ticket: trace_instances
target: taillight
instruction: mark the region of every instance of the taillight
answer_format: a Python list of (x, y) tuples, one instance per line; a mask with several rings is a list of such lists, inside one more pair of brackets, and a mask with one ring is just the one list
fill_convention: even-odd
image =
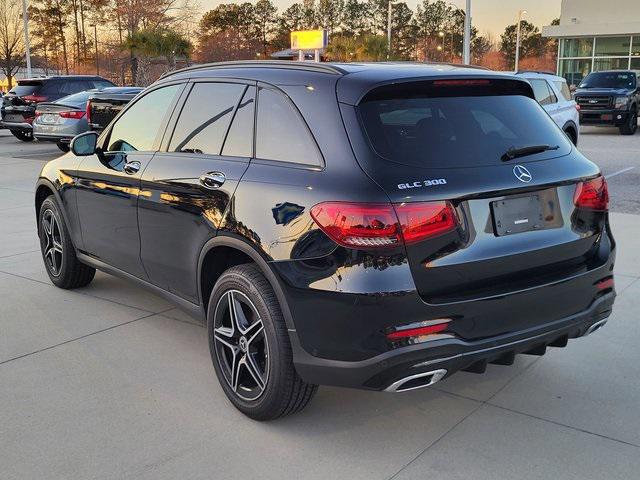
[(603, 176), (599, 176), (590, 180), (578, 183), (574, 195), (574, 204), (579, 208), (598, 211), (608, 211), (609, 197), (607, 183)]
[(86, 104), (86, 118), (89, 125), (91, 125), (90, 110), (91, 112), (91, 100), (88, 100)]
[(454, 209), (449, 202), (441, 202), (422, 202), (394, 204), (374, 204), (331, 202), (320, 203), (312, 208), (310, 214), (319, 227), (333, 240), (340, 245), (353, 248), (370, 248), (391, 247), (400, 245), (403, 240), (407, 245), (448, 232), (456, 228), (457, 221)]
[(27, 95), (22, 97), (23, 100), (30, 103), (37, 103), (46, 101), (49, 98), (45, 96), (35, 95)]
[(454, 210), (452, 206), (449, 202), (442, 201), (438, 202), (403, 203), (395, 205), (395, 210), (399, 219), (403, 238), (406, 244), (410, 244), (451, 231), (457, 227), (457, 218)]
[(74, 119), (79, 119), (83, 117), (84, 117), (85, 113), (84, 111), (79, 110), (76, 110), (72, 111), (66, 111), (58, 112), (59, 116), (63, 118)]

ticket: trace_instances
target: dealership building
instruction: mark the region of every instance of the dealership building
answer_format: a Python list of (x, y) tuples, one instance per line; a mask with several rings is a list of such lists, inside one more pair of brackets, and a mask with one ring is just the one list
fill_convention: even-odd
[(557, 70), (559, 75), (564, 76), (570, 84), (578, 84), (582, 78), (592, 71), (615, 69), (631, 69), (640, 70), (640, 0), (610, 0), (606, 2), (599, 0), (562, 0), (560, 24), (543, 27), (542, 36), (558, 39), (559, 46)]

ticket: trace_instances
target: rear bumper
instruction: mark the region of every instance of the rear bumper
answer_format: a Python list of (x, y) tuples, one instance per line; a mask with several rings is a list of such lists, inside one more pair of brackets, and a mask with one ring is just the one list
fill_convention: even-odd
[(621, 110), (586, 110), (583, 108), (580, 112), (580, 125), (610, 125), (619, 126), (623, 124), (628, 120), (630, 112)]
[(525, 330), (471, 342), (456, 338), (438, 339), (389, 351), (366, 360), (351, 362), (325, 359), (312, 356), (303, 349), (295, 332), (290, 335), (294, 352), (294, 362), (299, 375), (309, 383), (376, 390), (399, 390), (403, 379), (436, 373), (436, 381), (449, 376), (457, 371), (467, 369), (481, 374), (487, 363), (511, 364), (515, 355), (523, 352), (542, 356), (547, 346), (565, 346), (568, 339), (581, 337), (602, 326), (603, 322), (611, 313), (615, 295), (613, 290), (594, 300), (587, 310), (571, 316)]
[(0, 123), (4, 128), (12, 130), (21, 130), (32, 131), (33, 128), (31, 124), (26, 122), (6, 122), (2, 121)]
[(41, 141), (45, 141), (65, 143), (70, 143), (73, 137), (66, 135), (42, 134), (37, 132), (37, 129), (34, 129), (34, 136), (37, 140)]

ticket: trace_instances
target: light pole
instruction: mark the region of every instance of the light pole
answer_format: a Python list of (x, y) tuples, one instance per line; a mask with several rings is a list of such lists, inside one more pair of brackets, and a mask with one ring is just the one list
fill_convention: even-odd
[(387, 38), (387, 45), (388, 49), (387, 58), (389, 58), (391, 51), (391, 35), (392, 13), (392, 6), (393, 0), (389, 0), (388, 3), (388, 11)]
[(518, 14), (517, 29), (516, 37), (515, 60), (515, 72), (519, 71), (518, 70), (519, 60), (520, 47), (521, 37), (521, 28), (522, 16), (528, 12), (525, 10), (519, 10)]
[[(28, 21), (27, 0), (22, 0), (23, 12), (23, 16), (25, 43), (26, 69), (27, 67), (27, 77), (31, 77), (32, 73), (31, 66), (30, 49), (30, 45), (28, 29)], [(11, 88), (11, 86), (8, 87)]]
[(97, 26), (96, 22), (95, 24), (90, 24), (89, 27), (93, 27), (94, 29), (94, 34), (95, 54), (96, 71), (96, 75), (100, 74), (99, 68), (98, 47)]
[(465, 18), (464, 27), (464, 35), (463, 56), (463, 60), (464, 64), (470, 64), (470, 60), (471, 26), (471, 0), (466, 0)]

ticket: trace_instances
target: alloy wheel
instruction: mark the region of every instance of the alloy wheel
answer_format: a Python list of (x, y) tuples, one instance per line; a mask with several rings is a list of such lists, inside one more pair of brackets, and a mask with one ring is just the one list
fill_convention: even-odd
[(228, 290), (218, 301), (215, 311), (213, 336), (217, 360), (226, 382), (236, 395), (244, 400), (251, 401), (258, 399), (265, 391), (269, 373), (269, 349), (266, 335), (264, 329), (264, 324), (251, 300), (243, 293), (237, 290)]
[(63, 259), (63, 247), (60, 226), (52, 210), (46, 209), (42, 216), (43, 250), (44, 259), (47, 266), (52, 275), (56, 276), (60, 275)]

